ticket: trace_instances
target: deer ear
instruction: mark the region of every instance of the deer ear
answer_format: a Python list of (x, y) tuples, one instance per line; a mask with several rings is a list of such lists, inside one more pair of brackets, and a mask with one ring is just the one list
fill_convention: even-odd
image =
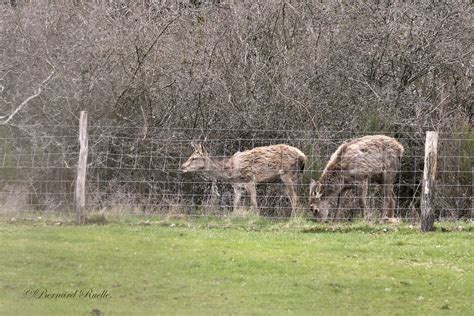
[(203, 143), (194, 143), (194, 144), (193, 148), (194, 146), (195, 151), (201, 154), (205, 154), (207, 153), (203, 145), (201, 144)]
[(316, 184), (316, 182), (313, 178), (312, 180), (311, 178), (310, 188), (309, 192), (311, 196), (312, 195), (314, 188)]
[(207, 154), (207, 151), (204, 145), (201, 143), (200, 145), (201, 151), (203, 154)]
[(203, 148), (202, 144), (198, 142), (193, 141), (192, 140), (191, 145), (196, 152), (202, 153), (204, 151)]

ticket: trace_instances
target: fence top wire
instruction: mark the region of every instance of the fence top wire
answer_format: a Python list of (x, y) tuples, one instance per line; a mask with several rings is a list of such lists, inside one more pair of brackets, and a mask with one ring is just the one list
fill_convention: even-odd
[[(215, 142), (238, 141), (250, 141), (271, 142), (275, 144), (278, 142), (299, 141), (322, 141), (333, 142), (335, 141), (342, 142), (349, 139), (373, 134), (360, 134), (341, 138), (318, 137), (291, 137), (294, 135), (289, 135), (286, 137), (260, 137), (256, 135), (253, 137), (242, 137), (236, 136), (233, 138), (224, 137), (206, 138), (207, 143)], [(150, 135), (145, 138), (142, 136), (120, 136), (108, 134), (89, 134), (88, 136), (89, 140), (114, 139), (122, 140), (145, 141), (169, 141), (185, 143), (195, 141), (199, 141), (199, 139), (193, 138), (159, 137), (152, 135)], [(7, 140), (32, 139), (42, 139), (46, 140), (51, 139), (59, 139), (75, 141), (78, 137), (77, 135), (36, 135), (34, 136), (24, 136), (4, 137), (0, 137), (0, 140), (9, 141)], [(455, 134), (437, 138), (439, 142), (446, 141), (473, 141), (474, 138), (464, 137), (453, 137)], [(400, 137), (393, 137), (400, 141), (407, 140), (412, 140), (413, 137), (398, 136)], [(421, 140), (425, 138), (422, 134), (421, 136), (415, 138)], [(382, 134), (387, 135), (387, 133), (379, 133)]]
[[(147, 126), (147, 130), (162, 131), (183, 131), (206, 132), (213, 132), (211, 131), (222, 132), (226, 131), (233, 132), (237, 131), (244, 132), (291, 132), (314, 133), (333, 133), (331, 134), (346, 133), (356, 135), (372, 135), (383, 134), (388, 135), (411, 134), (422, 134), (433, 129), (427, 127), (421, 128), (421, 131), (408, 131), (404, 130), (396, 131), (362, 131), (343, 129), (339, 130), (327, 129), (320, 129), (276, 128), (203, 128), (181, 127), (161, 127)], [(57, 128), (61, 127), (66, 128), (78, 129), (79, 124), (49, 124), (23, 124), (19, 125), (5, 125), (7, 126), (19, 128), (23, 127), (26, 128), (44, 128), (53, 127)], [(143, 132), (144, 126), (105, 125), (92, 125), (88, 124), (88, 130), (99, 129), (106, 129), (131, 130), (135, 129)], [(469, 134), (464, 131), (447, 131), (443, 130), (437, 132), (440, 134), (457, 134), (461, 135)]]

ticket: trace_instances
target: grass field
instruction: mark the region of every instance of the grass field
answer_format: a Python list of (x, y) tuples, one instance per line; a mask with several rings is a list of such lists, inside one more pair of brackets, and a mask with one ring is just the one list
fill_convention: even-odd
[[(209, 314), (354, 314), (432, 315), (438, 314), (473, 315), (474, 289), (472, 227), (464, 227), (463, 231), (438, 232), (423, 234), (405, 225), (393, 226), (344, 225), (332, 226), (298, 222), (298, 226), (290, 223), (259, 224), (255, 221), (239, 225), (233, 222), (198, 223), (184, 220), (168, 221), (133, 221), (84, 226), (58, 225), (42, 222), (0, 222), (1, 255), (0, 260), (0, 315), (100, 315)], [(94, 298), (89, 289), (99, 297)], [(68, 293), (70, 297), (59, 297)]]

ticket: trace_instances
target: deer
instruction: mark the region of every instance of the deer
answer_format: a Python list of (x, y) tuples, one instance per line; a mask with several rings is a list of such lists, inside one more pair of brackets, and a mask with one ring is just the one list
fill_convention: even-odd
[(239, 151), (229, 158), (220, 159), (211, 157), (205, 147), (200, 143), (191, 142), (194, 151), (188, 159), (181, 165), (180, 169), (183, 173), (200, 171), (216, 179), (231, 183), (234, 191), (233, 202), (233, 209), (234, 213), (238, 213), (241, 197), (245, 190), (250, 197), (252, 211), (258, 213), (256, 185), (263, 182), (271, 182), (278, 180), (284, 183), (292, 208), (291, 216), (295, 216), (298, 205), (298, 197), (296, 187), (307, 163), (307, 158), (305, 154), (297, 148), (283, 144), (259, 147), (244, 151)]
[(365, 220), (367, 218), (367, 194), (369, 181), (376, 182), (382, 186), (384, 196), (382, 214), (382, 220), (390, 222), (397, 222), (394, 217), (395, 201), (396, 197), (393, 188), (400, 166), (404, 148), (396, 139), (383, 135), (373, 135), (349, 140), (340, 145), (330, 158), (318, 181), (311, 180), (309, 196), (309, 206), (315, 217), (326, 221), (330, 202), (333, 198), (338, 197), (346, 190), (358, 188), (358, 203), (363, 212)]

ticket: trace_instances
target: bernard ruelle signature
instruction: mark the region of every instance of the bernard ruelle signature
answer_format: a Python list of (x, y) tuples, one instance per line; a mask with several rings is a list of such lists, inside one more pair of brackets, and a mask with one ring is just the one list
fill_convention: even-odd
[(100, 290), (89, 288), (70, 290), (64, 290), (58, 291), (50, 290), (46, 288), (28, 288), (23, 291), (23, 296), (27, 298), (38, 299), (94, 299), (104, 299), (111, 298), (110, 292), (105, 289), (100, 289)]

